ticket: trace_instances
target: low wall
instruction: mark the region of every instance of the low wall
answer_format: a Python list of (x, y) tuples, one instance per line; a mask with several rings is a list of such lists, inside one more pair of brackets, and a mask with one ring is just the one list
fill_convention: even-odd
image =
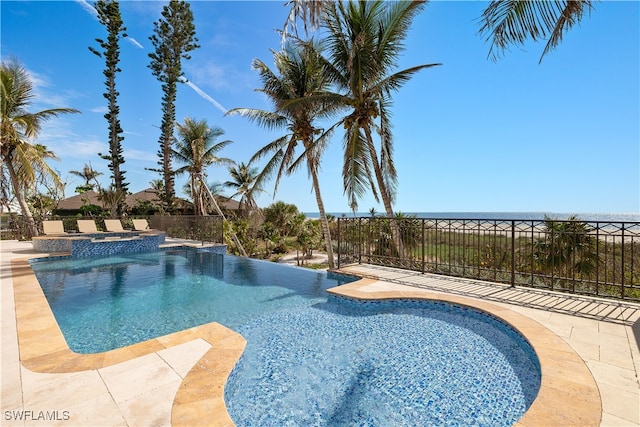
[(160, 242), (161, 234), (144, 234), (144, 235), (125, 237), (127, 238), (105, 239), (73, 239), (71, 242), (71, 256), (75, 258), (100, 256), (129, 253), (149, 252), (153, 252), (158, 250)]
[(108, 255), (116, 253), (124, 253), (139, 252), (153, 250), (157, 250), (159, 245), (165, 242), (165, 238), (166, 234), (162, 232), (152, 233), (128, 232), (107, 232), (103, 233), (95, 233), (59, 236), (42, 236), (34, 237), (32, 241), (34, 250), (49, 253), (70, 253), (74, 256), (93, 256)]

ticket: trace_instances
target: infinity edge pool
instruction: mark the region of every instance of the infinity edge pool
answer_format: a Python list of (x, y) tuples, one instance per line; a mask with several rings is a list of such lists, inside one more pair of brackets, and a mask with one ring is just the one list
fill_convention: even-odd
[[(13, 260), (12, 266), (20, 361), (26, 368), (36, 372), (57, 373), (77, 372), (102, 368), (201, 338), (212, 346), (184, 378), (173, 401), (172, 425), (213, 425), (233, 425), (224, 402), (224, 385), (233, 367), (243, 352), (246, 342), (241, 335), (215, 322), (106, 352), (88, 355), (73, 353), (68, 347), (28, 261), (41, 255)], [(359, 299), (388, 299), (403, 298), (439, 300), (482, 310), (509, 324), (528, 340), (539, 359), (542, 375), (540, 390), (533, 404), (516, 425), (521, 426), (554, 425), (599, 425), (602, 411), (600, 395), (594, 379), (584, 362), (565, 341), (545, 327), (527, 317), (507, 308), (473, 299), (400, 286), (398, 290), (377, 286), (380, 282), (373, 278), (366, 278), (329, 290), (333, 293)]]

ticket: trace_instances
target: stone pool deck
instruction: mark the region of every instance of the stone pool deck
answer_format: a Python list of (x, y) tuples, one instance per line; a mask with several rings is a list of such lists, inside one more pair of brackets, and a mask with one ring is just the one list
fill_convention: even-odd
[[(222, 394), (227, 375), (244, 348), (245, 342), (241, 336), (219, 324), (213, 323), (98, 355), (76, 355), (69, 350), (25, 261), (29, 257), (43, 255), (34, 251), (30, 242), (0, 241), (1, 326), (1, 381), (2, 425), (37, 426), (51, 425), (74, 426), (99, 426), (234, 425), (226, 413)], [(627, 426), (640, 425), (640, 354), (638, 342), (640, 331), (640, 305), (557, 294), (484, 282), (415, 273), (401, 270), (363, 265), (346, 267), (343, 271), (366, 276), (364, 280), (342, 287), (342, 292), (363, 298), (415, 297), (443, 299), (488, 310), (521, 329), (541, 356), (543, 383), (539, 397), (517, 425), (582, 425)]]

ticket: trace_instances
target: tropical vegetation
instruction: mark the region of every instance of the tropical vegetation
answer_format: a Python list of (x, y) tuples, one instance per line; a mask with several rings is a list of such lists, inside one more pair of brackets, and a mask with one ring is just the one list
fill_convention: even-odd
[[(329, 266), (333, 269), (334, 261), (331, 235), (319, 185), (318, 172), (321, 157), (333, 128), (323, 131), (314, 124), (316, 120), (329, 117), (337, 106), (311, 100), (312, 96), (319, 92), (327, 90), (331, 82), (328, 78), (324, 64), (319, 51), (319, 46), (312, 43), (288, 44), (285, 49), (273, 54), (277, 72), (272, 71), (265, 63), (258, 59), (253, 60), (253, 67), (259, 72), (263, 87), (259, 91), (267, 95), (273, 106), (274, 111), (245, 108), (232, 109), (227, 114), (240, 114), (268, 129), (285, 130), (286, 133), (263, 147), (254, 154), (249, 162), (254, 162), (264, 157), (269, 157), (266, 165), (256, 177), (256, 181), (261, 185), (275, 173), (274, 196), (283, 174), (291, 174), (302, 164), (306, 165), (307, 171), (312, 180), (312, 187), (315, 195), (323, 231)], [(297, 151), (298, 146), (303, 150), (301, 155)]]
[(98, 176), (103, 175), (102, 173), (97, 171), (93, 168), (90, 163), (85, 163), (81, 171), (72, 170), (68, 173), (79, 177), (84, 180), (84, 185), (77, 186), (75, 190), (78, 193), (82, 193), (88, 191), (94, 190), (100, 188), (100, 184), (97, 179)]
[(0, 156), (2, 160), (2, 167), (7, 171), (14, 195), (17, 200), (30, 232), (32, 236), (38, 236), (38, 229), (27, 201), (28, 194), (34, 189), (39, 177), (43, 175), (53, 178), (56, 185), (62, 184), (56, 172), (48, 165), (47, 160), (56, 158), (54, 153), (48, 150), (42, 145), (33, 143), (39, 132), (43, 123), (52, 118), (63, 114), (79, 112), (71, 108), (59, 108), (49, 109), (33, 112), (29, 111), (35, 96), (32, 82), (26, 69), (17, 60), (12, 59), (1, 62), (0, 70)]
[(228, 168), (230, 179), (222, 184), (224, 186), (231, 189), (235, 192), (229, 198), (239, 197), (239, 211), (242, 216), (247, 217), (256, 212), (260, 215), (262, 214), (258, 205), (255, 199), (255, 195), (264, 191), (260, 183), (257, 179), (258, 175), (258, 168), (242, 162), (238, 164), (235, 163)]
[(175, 171), (176, 176), (188, 172), (190, 187), (190, 192), (194, 207), (195, 215), (204, 215), (208, 213), (206, 200), (208, 194), (206, 169), (213, 165), (229, 165), (233, 163), (231, 159), (219, 157), (217, 153), (233, 141), (227, 140), (216, 142), (217, 138), (223, 135), (224, 131), (218, 127), (210, 128), (205, 120), (198, 120), (187, 117), (182, 124), (176, 124), (178, 137), (175, 142), (175, 148), (171, 151), (176, 162), (183, 165)]

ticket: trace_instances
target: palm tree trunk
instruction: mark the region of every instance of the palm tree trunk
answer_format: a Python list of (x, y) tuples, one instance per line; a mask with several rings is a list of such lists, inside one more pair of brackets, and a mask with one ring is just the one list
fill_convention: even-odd
[(37, 225), (36, 227), (35, 221), (31, 212), (26, 202), (24, 194), (21, 190), (18, 184), (19, 181), (11, 160), (7, 159), (5, 163), (7, 167), (14, 192), (20, 206), (24, 220), (25, 218), (27, 223), (31, 237), (39, 235)]
[(319, 183), (316, 171), (314, 170), (312, 174), (312, 178), (314, 191), (319, 211), (321, 224), (325, 238), (325, 243), (328, 260), (329, 268), (333, 269), (335, 264), (329, 225), (320, 191)]
[(365, 132), (377, 182), (387, 217), (389, 218), (393, 240), (399, 257), (404, 258), (404, 246), (402, 240), (400, 231), (393, 210), (391, 202), (391, 196), (382, 175), (381, 169), (371, 135), (370, 129), (366, 126)]
[[(226, 223), (226, 218), (216, 201), (213, 195), (202, 178), (201, 179), (200, 183), (204, 188), (203, 195), (205, 191), (214, 207), (216, 211), (222, 218)], [(238, 249), (244, 257), (248, 257), (247, 253), (239, 240), (235, 232), (231, 228), (231, 234), (232, 238)]]

